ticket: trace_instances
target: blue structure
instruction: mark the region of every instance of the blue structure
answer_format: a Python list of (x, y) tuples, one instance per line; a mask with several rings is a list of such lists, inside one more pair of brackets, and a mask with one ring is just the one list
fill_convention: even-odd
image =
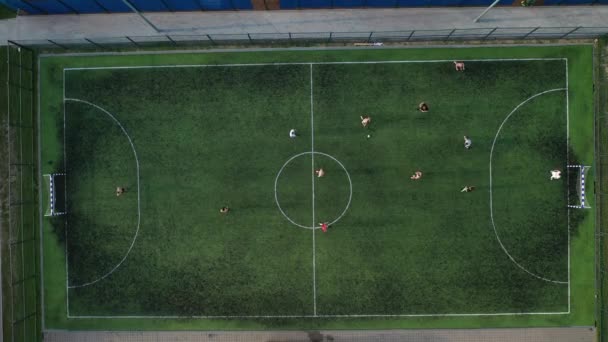
[[(5, 6), (31, 14), (68, 14), (132, 12), (124, 3), (123, 0), (0, 0)], [(336, 8), (418, 7), (449, 6), (489, 6), (494, 0), (280, 0), (280, 9)], [(134, 7), (143, 12), (198, 11), (227, 10), (253, 10), (252, 0), (129, 0)], [(593, 4), (608, 4), (608, 0), (545, 0), (544, 5), (570, 5)], [(499, 5), (511, 6), (515, 0), (500, 0)]]

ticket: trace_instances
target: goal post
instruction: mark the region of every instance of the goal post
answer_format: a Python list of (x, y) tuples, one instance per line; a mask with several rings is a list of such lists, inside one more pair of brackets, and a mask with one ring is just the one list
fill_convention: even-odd
[(592, 167), (583, 165), (568, 165), (568, 172), (574, 176), (572, 178), (576, 179), (575, 185), (576, 189), (576, 193), (575, 200), (573, 201), (569, 199), (568, 207), (572, 208), (583, 209), (587, 209), (591, 208), (587, 200), (586, 185), (587, 185), (586, 178), (587, 171)]
[(65, 214), (66, 209), (65, 206), (65, 193), (60, 189), (64, 189), (65, 183), (65, 173), (55, 173), (53, 174), (44, 174), (43, 176), (45, 180), (46, 187), (48, 195), (48, 199), (47, 206), (44, 216), (56, 216)]

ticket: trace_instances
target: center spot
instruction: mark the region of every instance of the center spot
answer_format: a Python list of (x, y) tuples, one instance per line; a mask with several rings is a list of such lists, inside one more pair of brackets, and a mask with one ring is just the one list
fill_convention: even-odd
[[(328, 222), (332, 225), (338, 222), (347, 212), (352, 198), (352, 182), (346, 167), (336, 158), (328, 154), (314, 151), (316, 152), (303, 152), (293, 156), (286, 161), (277, 174), (274, 187), (276, 204), (281, 214), (291, 223), (299, 227), (307, 229), (317, 229), (320, 222)], [(313, 172), (322, 167), (326, 176), (319, 178)]]

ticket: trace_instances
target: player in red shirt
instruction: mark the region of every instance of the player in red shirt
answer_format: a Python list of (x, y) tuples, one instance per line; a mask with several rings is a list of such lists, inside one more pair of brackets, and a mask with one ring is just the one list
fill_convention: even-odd
[(323, 223), (319, 223), (319, 224), (321, 228), (324, 233), (327, 232), (328, 225), (329, 224), (325, 222)]

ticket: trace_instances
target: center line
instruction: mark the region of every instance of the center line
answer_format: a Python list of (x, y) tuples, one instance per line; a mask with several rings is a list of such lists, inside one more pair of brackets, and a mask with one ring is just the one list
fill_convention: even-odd
[(313, 313), (315, 317), (317, 315), (316, 298), (316, 262), (315, 229), (315, 175), (314, 152), (314, 121), (313, 98), (313, 66), (314, 65), (310, 64), (310, 101), (311, 123), (311, 164), (312, 170), (311, 174), (312, 178), (312, 232), (313, 258), (312, 257), (313, 266)]

